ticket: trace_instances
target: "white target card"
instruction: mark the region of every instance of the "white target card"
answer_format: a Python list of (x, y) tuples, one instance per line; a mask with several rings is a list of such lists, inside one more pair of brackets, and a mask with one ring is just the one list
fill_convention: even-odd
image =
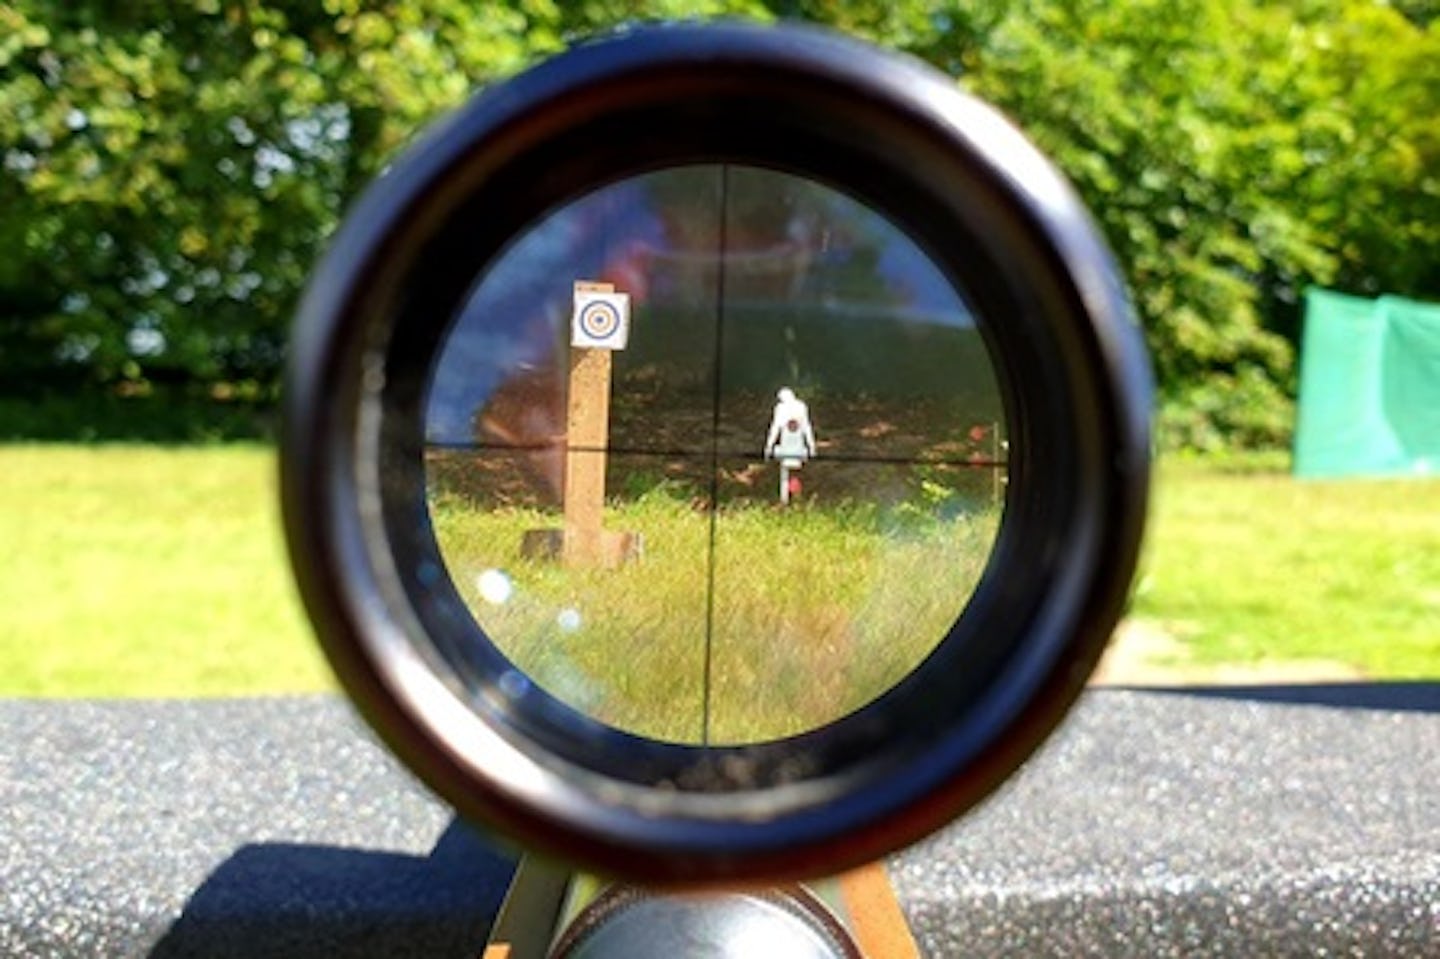
[(578, 283), (574, 295), (574, 311), (572, 321), (572, 346), (616, 350), (622, 350), (627, 346), (629, 327), (630, 302), (629, 293), (590, 289), (580, 289)]

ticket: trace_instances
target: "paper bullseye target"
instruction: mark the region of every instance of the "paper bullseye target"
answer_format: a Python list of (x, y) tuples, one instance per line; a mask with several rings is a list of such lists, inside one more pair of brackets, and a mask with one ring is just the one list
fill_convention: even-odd
[(618, 350), (625, 348), (628, 338), (629, 314), (629, 295), (625, 293), (592, 291), (576, 291), (572, 324), (572, 346)]
[(581, 314), (580, 321), (584, 334), (592, 339), (601, 340), (609, 339), (618, 329), (620, 321), (619, 313), (613, 304), (605, 301), (593, 301), (587, 305)]

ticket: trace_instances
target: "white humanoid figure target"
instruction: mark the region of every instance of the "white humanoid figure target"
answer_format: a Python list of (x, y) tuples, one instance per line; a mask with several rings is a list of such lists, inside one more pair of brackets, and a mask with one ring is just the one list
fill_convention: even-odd
[(793, 473), (801, 468), (808, 459), (815, 455), (816, 443), (807, 405), (788, 388), (782, 388), (778, 392), (771, 423), (765, 445), (765, 459), (775, 458), (780, 464), (779, 495), (781, 503), (788, 503), (792, 495), (800, 493), (800, 480)]

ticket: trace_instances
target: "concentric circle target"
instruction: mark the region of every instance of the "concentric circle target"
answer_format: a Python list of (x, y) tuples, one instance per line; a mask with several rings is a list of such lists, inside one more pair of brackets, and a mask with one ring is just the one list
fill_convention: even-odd
[(602, 341), (612, 338), (620, 328), (620, 315), (614, 304), (604, 300), (593, 300), (585, 305), (581, 312), (579, 321), (585, 334), (593, 340)]

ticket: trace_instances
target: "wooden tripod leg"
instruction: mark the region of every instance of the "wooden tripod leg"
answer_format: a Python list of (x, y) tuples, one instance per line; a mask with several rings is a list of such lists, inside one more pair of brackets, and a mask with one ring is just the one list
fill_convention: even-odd
[(839, 886), (852, 933), (866, 959), (919, 959), (920, 953), (882, 863), (873, 863), (839, 876)]

